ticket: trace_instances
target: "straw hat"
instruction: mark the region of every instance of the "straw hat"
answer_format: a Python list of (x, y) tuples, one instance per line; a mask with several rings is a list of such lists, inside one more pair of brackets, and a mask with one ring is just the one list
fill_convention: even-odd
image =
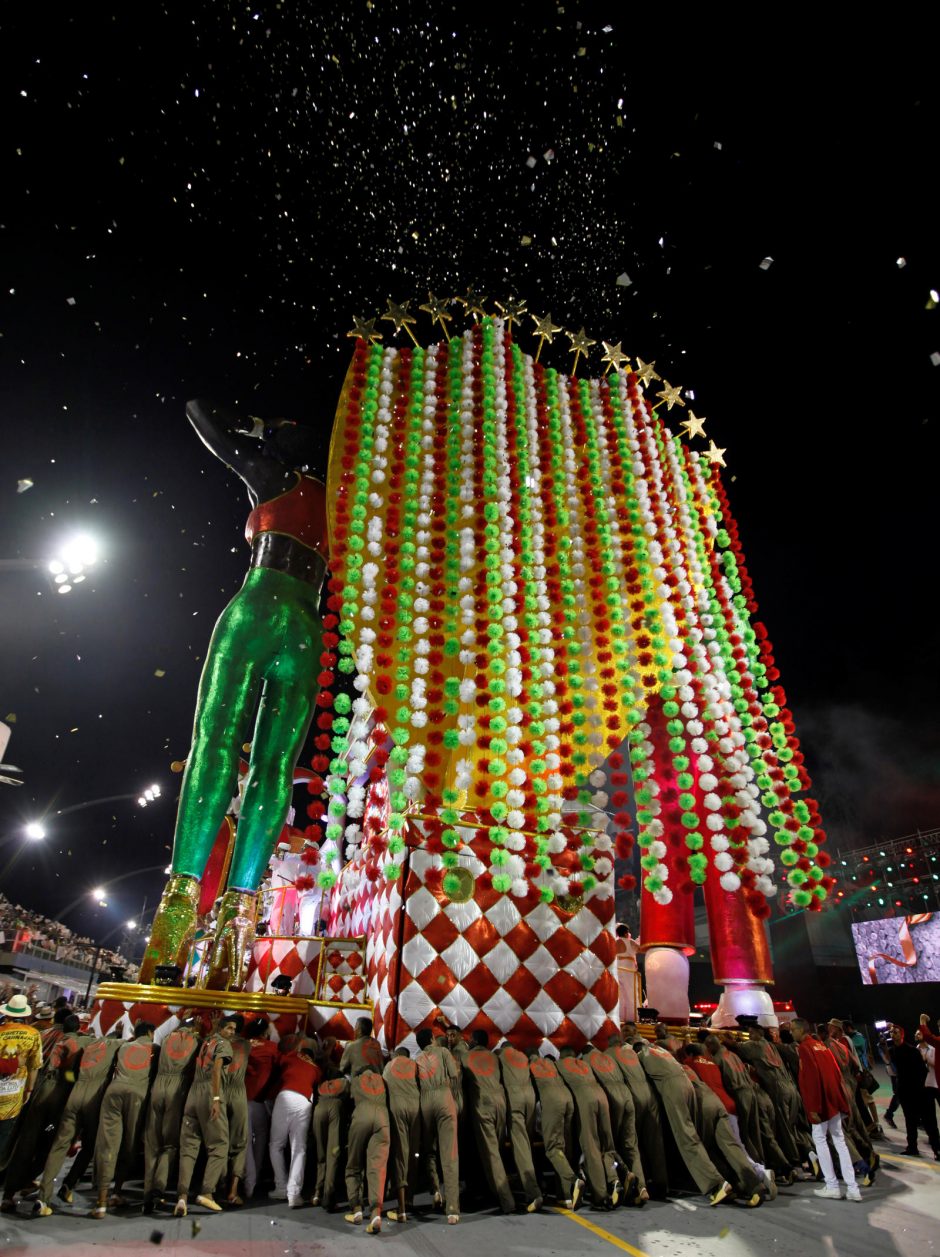
[(8, 1003), (0, 1006), (0, 1013), (10, 1018), (29, 1018), (32, 1014), (32, 1010), (24, 994), (17, 994), (12, 996)]

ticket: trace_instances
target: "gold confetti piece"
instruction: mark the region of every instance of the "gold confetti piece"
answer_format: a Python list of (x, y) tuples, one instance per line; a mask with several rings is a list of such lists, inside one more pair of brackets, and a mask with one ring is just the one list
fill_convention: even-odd
[(17, 717), (15, 712), (10, 712), (4, 718), (6, 723), (11, 724), (16, 723)]
[(69, 732), (73, 734), (79, 731), (79, 727), (75, 727), (69, 730)]
[(166, 674), (164, 669), (156, 669), (154, 672), (154, 676), (160, 678), (164, 677)]

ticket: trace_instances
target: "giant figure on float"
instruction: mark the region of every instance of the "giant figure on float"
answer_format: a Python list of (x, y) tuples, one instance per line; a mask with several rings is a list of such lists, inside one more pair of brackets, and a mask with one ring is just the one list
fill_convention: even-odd
[(185, 967), (195, 932), (201, 879), (237, 781), (240, 746), (254, 719), (251, 756), (226, 889), (220, 908), (205, 984), (212, 990), (242, 987), (255, 926), (258, 888), (289, 808), (294, 770), (315, 710), (322, 632), (318, 603), (327, 565), (327, 533), (324, 484), (307, 473), (317, 448), (313, 430), (281, 419), (267, 424), (255, 418), (246, 422), (210, 402), (192, 401), (186, 415), (205, 445), (246, 483), (252, 507), (246, 528), (252, 559), (243, 585), (216, 622), (199, 686), (192, 744), (181, 788), (170, 877), (161, 900), (142, 965), (140, 982), (152, 982), (159, 966)]

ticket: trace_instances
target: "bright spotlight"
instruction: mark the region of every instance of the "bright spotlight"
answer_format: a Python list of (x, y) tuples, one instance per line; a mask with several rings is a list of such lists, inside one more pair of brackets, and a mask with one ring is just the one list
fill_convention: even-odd
[(106, 896), (106, 890), (102, 887), (97, 887), (92, 892), (92, 897), (99, 903), (104, 903)]
[(138, 797), (137, 801), (139, 806), (143, 808), (147, 807), (147, 801), (146, 797), (142, 795), (142, 796)]
[(64, 565), (59, 559), (53, 559), (48, 566), (48, 570), (54, 575), (58, 576), (64, 572)]
[(79, 534), (68, 541), (63, 547), (58, 557), (70, 567), (77, 566), (79, 570), (94, 565), (98, 558), (98, 546), (94, 539), (87, 534)]
[(32, 840), (37, 841), (44, 839), (46, 835), (46, 831), (40, 822), (34, 821), (27, 824), (24, 831), (27, 837)]
[(160, 797), (161, 793), (161, 788), (159, 784), (152, 784), (149, 789), (152, 793), (154, 797)]
[(57, 592), (60, 594), (66, 594), (72, 591), (72, 585), (68, 584), (59, 584), (57, 587)]
[(133, 931), (137, 929), (137, 922), (134, 920), (130, 920), (126, 922), (126, 928)]

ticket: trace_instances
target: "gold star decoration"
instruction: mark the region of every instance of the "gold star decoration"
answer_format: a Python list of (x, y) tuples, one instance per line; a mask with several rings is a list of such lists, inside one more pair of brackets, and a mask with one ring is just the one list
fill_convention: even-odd
[(486, 300), (485, 296), (481, 296), (472, 285), (467, 291), (464, 297), (458, 297), (454, 299), (464, 306), (466, 314), (473, 316), (476, 322), (476, 316), (485, 317), (486, 313), (483, 304)]
[(602, 362), (607, 364), (607, 375), (613, 370), (619, 373), (624, 362), (628, 362), (628, 356), (622, 352), (621, 344), (619, 341), (615, 346), (607, 342), (601, 342), (606, 352), (602, 358)]
[(688, 419), (682, 422), (680, 426), (689, 440), (698, 436), (706, 439), (706, 434), (704, 428), (705, 418), (699, 418), (690, 410)]
[(710, 464), (726, 467), (726, 463), (723, 456), (726, 452), (726, 448), (720, 448), (715, 444), (714, 440), (710, 440), (709, 448), (706, 452), (706, 456)]
[(383, 339), (381, 332), (375, 329), (376, 318), (367, 319), (353, 316), (354, 328), (346, 333), (347, 337), (362, 339), (369, 344), (374, 344)]
[(534, 360), (538, 362), (542, 346), (546, 339), (551, 345), (554, 334), (563, 331), (563, 327), (554, 325), (550, 313), (542, 318), (540, 318), (533, 313), (528, 316), (532, 318), (536, 325), (535, 335), (539, 338), (539, 346)]
[(637, 372), (640, 382), (645, 386), (654, 381), (661, 381), (662, 377), (655, 371), (655, 362), (646, 363), (639, 357), (637, 358), (638, 368)]
[(503, 303), (498, 301), (495, 303), (508, 326), (510, 333), (512, 332), (512, 325), (514, 321), (521, 321), (522, 316), (527, 312), (527, 306), (525, 301), (510, 296), (507, 302)]
[(404, 328), (416, 346), (418, 343), (411, 330), (409, 325), (417, 322), (416, 318), (409, 313), (410, 299), (400, 304), (394, 303), (390, 297), (387, 301), (388, 308), (385, 314), (381, 315), (382, 321), (392, 321), (396, 334)]
[(666, 404), (668, 412), (677, 404), (685, 408), (686, 402), (680, 397), (681, 386), (671, 386), (667, 380), (661, 379), (664, 386), (656, 395), (660, 400)]
[(566, 330), (565, 334), (571, 342), (571, 346), (569, 351), (575, 354), (574, 363), (572, 369), (572, 377), (576, 374), (578, 364), (581, 354), (588, 355), (590, 347), (596, 345), (596, 341), (590, 340), (587, 336), (585, 328), (583, 327), (577, 334)]
[(451, 322), (453, 316), (445, 311), (450, 301), (436, 297), (433, 292), (429, 291), (428, 302), (419, 306), (420, 310), (428, 313), (432, 318), (432, 323), (439, 323), (444, 333), (448, 343), (450, 343), (450, 339), (445, 322)]

